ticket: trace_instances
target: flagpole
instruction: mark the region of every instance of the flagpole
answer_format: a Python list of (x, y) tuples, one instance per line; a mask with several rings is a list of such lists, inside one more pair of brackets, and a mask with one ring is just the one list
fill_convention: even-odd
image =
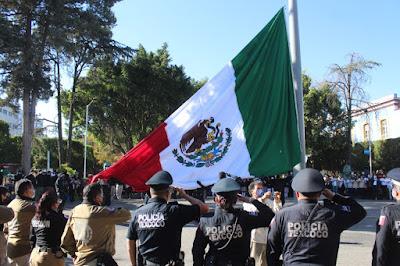
[(297, 116), (299, 137), (301, 153), (301, 159), (300, 163), (295, 166), (293, 170), (295, 173), (306, 167), (305, 166), (305, 139), (304, 116), (303, 89), (302, 86), (300, 46), (299, 35), (298, 19), (297, 6), (297, 0), (288, 0), (288, 8), (289, 14), (288, 18), (289, 26), (289, 38), (290, 50), (292, 65), (293, 78), (293, 82), (296, 98)]

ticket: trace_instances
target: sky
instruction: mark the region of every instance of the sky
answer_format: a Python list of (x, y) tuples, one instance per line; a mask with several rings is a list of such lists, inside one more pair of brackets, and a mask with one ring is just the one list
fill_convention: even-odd
[[(115, 40), (134, 48), (141, 44), (148, 50), (153, 51), (161, 47), (163, 43), (167, 43), (174, 64), (183, 65), (187, 74), (195, 79), (212, 78), (227, 63), (262, 29), (281, 7), (285, 7), (287, 17), (287, 0), (127, 0), (123, 0), (113, 8), (118, 22), (113, 31)], [(333, 64), (345, 64), (349, 53), (356, 52), (366, 59), (378, 62), (381, 66), (369, 72), (371, 80), (364, 86), (371, 101), (395, 93), (400, 93), (400, 69), (398, 65), (400, 61), (400, 17), (398, 13), (400, 0), (332, 0), (328, 1), (314, 0), (299, 0), (298, 9), (302, 70), (310, 76), (315, 85), (329, 77), (329, 67)], [(39, 103), (37, 112), (49, 120), (56, 120), (56, 104), (54, 98), (46, 103)], [(64, 78), (65, 88), (71, 83)]]

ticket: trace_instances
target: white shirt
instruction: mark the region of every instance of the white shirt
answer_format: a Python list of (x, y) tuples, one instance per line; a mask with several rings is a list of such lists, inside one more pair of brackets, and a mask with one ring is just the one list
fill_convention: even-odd
[[(251, 235), (251, 242), (266, 244), (267, 240), (268, 227), (260, 227), (262, 228), (257, 228), (252, 230)], [(278, 203), (274, 201), (268, 199), (263, 203), (265, 204), (269, 207), (275, 212), (279, 211), (282, 207), (282, 202)], [(255, 213), (259, 211), (257, 209), (254, 205), (250, 203), (243, 203), (243, 210), (250, 213)], [(259, 200), (261, 202), (262, 202), (260, 198)]]

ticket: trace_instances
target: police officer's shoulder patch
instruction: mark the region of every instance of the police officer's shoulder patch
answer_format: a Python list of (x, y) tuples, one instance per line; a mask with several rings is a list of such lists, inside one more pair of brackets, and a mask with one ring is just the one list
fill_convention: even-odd
[(105, 208), (111, 213), (109, 214), (111, 214), (115, 212), (116, 210), (116, 208), (108, 207)]
[(347, 212), (351, 212), (350, 206), (342, 205), (341, 207), (340, 205), (340, 210)]

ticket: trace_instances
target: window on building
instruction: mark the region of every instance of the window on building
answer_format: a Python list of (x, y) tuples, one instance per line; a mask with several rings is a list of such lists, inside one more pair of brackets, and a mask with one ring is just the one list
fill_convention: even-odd
[(369, 125), (367, 122), (365, 125), (364, 123), (363, 130), (363, 135), (365, 143), (367, 141), (369, 141), (369, 129), (370, 131)]
[(387, 124), (387, 120), (385, 119), (384, 119), (380, 121), (380, 127), (381, 135), (381, 139), (386, 139), (388, 136)]

